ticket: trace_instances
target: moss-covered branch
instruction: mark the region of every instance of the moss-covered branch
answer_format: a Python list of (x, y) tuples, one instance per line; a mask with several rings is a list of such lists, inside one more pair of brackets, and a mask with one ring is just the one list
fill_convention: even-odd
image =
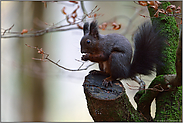
[[(152, 18), (152, 21), (158, 23), (160, 28), (161, 30), (162, 28), (161, 34), (167, 37), (167, 39), (165, 42), (165, 46), (163, 52), (164, 56), (163, 58), (164, 66), (158, 68), (157, 75), (148, 88), (152, 88), (156, 86), (156, 85), (160, 85), (158, 89), (159, 89), (163, 88), (164, 92), (149, 90), (148, 89), (146, 93), (143, 91), (137, 93), (134, 98), (135, 98), (138, 106), (138, 111), (142, 112), (149, 120), (160, 121), (167, 121), (174, 122), (181, 121), (182, 113), (182, 87), (180, 83), (181, 83), (182, 78), (179, 74), (183, 72), (178, 68), (181, 67), (182, 62), (180, 56), (182, 49), (180, 43), (178, 50), (177, 49), (179, 36), (179, 30), (176, 24), (175, 18), (170, 16), (166, 17), (165, 16), (164, 14), (160, 14), (161, 18)], [(152, 119), (151, 115), (150, 114), (150, 107), (152, 102), (155, 97), (156, 99), (156, 114), (155, 119)], [(163, 2), (161, 3), (163, 4), (158, 7), (165, 10), (167, 6), (172, 5), (168, 2)], [(156, 12), (153, 8), (149, 8), (149, 12), (151, 17), (153, 17), (154, 13)], [(173, 87), (169, 88), (167, 87), (168, 83)], [(176, 76), (176, 71), (179, 76)], [(177, 50), (177, 56), (176, 54), (176, 49)], [(176, 62), (176, 67), (175, 65)], [(176, 86), (181, 86), (179, 87)]]

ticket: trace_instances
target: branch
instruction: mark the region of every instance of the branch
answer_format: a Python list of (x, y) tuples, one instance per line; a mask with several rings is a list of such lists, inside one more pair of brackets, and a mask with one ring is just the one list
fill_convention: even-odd
[[(2, 27), (3, 32), (1, 32), (1, 38), (14, 38), (18, 37), (16, 38), (31, 37), (35, 37), (43, 35), (47, 33), (53, 32), (66, 31), (76, 29), (82, 29), (82, 28), (79, 24), (83, 22), (84, 19), (98, 11), (100, 9), (96, 9), (97, 7), (98, 6), (93, 7), (95, 8), (91, 10), (92, 11), (87, 14), (88, 13), (84, 13), (84, 14), (81, 18), (77, 17), (77, 11), (79, 7), (79, 5), (71, 14), (67, 14), (65, 11), (65, 8), (62, 9), (63, 14), (67, 15), (65, 16), (67, 17), (63, 20), (58, 22), (59, 23), (54, 24), (47, 28), (40, 30), (35, 31), (24, 29), (23, 28), (22, 32), (12, 32), (11, 29), (13, 28), (14, 24), (9, 28), (7, 29), (3, 29)], [(63, 21), (66, 20), (68, 24), (64, 25), (59, 25), (59, 26), (57, 25)], [(76, 27), (69, 27), (72, 25), (76, 25)], [(5, 34), (9, 34), (10, 35), (5, 35)], [(47, 23), (44, 24), (48, 25)], [(24, 31), (25, 30), (27, 31)]]
[[(108, 25), (115, 26), (113, 24), (115, 23), (117, 19), (123, 18), (128, 20), (128, 22), (125, 28), (122, 33), (119, 34), (124, 35), (126, 35), (129, 31), (132, 25), (132, 22), (140, 15), (138, 14), (146, 9), (144, 8), (135, 8), (135, 13), (130, 17), (129, 17), (125, 15), (119, 15), (112, 18), (101, 23), (99, 23), (99, 26), (101, 25), (102, 26), (101, 28), (99, 27), (99, 29), (106, 30), (112, 30), (110, 29), (105, 28), (107, 27), (107, 25)], [(118, 28), (113, 27), (113, 30), (123, 29), (121, 28), (122, 26)], [(106, 24), (106, 26), (103, 27), (102, 24), (103, 25), (105, 25)], [(120, 25), (122, 24), (118, 24), (118, 26)]]
[(21, 32), (8, 32), (11, 34), (16, 34), (14, 35), (3, 35), (5, 34), (1, 35), (1, 38), (18, 38), (31, 37), (35, 37), (43, 35), (47, 33), (53, 32), (66, 31), (77, 29), (81, 29), (77, 27), (71, 27), (69, 28), (63, 29), (59, 28), (61, 29), (54, 28), (50, 28), (42, 30), (31, 32), (33, 33), (21, 34)]
[(57, 66), (63, 69), (70, 71), (81, 71), (86, 70), (91, 66), (95, 64), (96, 63), (93, 63), (84, 68), (80, 68), (84, 65), (85, 62), (84, 61), (78, 69), (71, 69), (64, 67), (60, 65), (56, 62), (55, 62), (49, 58), (48, 59), (48, 54), (45, 59), (46, 59)]
[[(25, 44), (26, 46), (37, 50), (38, 52), (38, 54), (42, 54), (42, 58), (41, 59), (35, 58), (33, 58), (31, 59), (38, 60), (46, 62), (46, 60), (47, 60), (52, 63), (61, 68), (65, 70), (72, 71), (81, 71), (86, 70), (91, 66), (95, 64), (96, 63), (93, 63), (89, 65), (84, 68), (80, 68), (87, 62), (82, 62), (82, 63), (79, 67), (78, 69), (70, 69), (62, 66), (57, 63), (61, 60), (59, 60), (56, 62), (52, 60), (49, 58), (49, 54), (44, 52), (41, 47), (40, 50), (38, 47), (34, 47), (27, 44)], [(77, 61), (79, 61), (78, 59)]]
[(80, 1), (81, 7), (84, 14), (85, 14), (89, 13), (87, 12), (85, 7), (83, 1)]
[(10, 28), (7, 29), (3, 29), (4, 31), (2, 35), (3, 35), (7, 32), (6, 31), (10, 32), (10, 30), (14, 27), (14, 23)]
[[(148, 6), (148, 8), (153, 8), (155, 12), (155, 15), (154, 13), (153, 17), (152, 16), (148, 18), (161, 18), (163, 17), (164, 18), (169, 16), (172, 17), (178, 18), (182, 20), (182, 17), (179, 16), (182, 16), (181, 9), (181, 7), (180, 6), (176, 7), (176, 6), (171, 4), (166, 7), (167, 8), (161, 8), (160, 10), (159, 5), (166, 3), (165, 2), (153, 1), (138, 1), (138, 4), (136, 1), (135, 3), (140, 5), (143, 6)], [(147, 17), (149, 16), (140, 15), (144, 17), (144, 18)], [(164, 16), (159, 16), (160, 13), (164, 14), (162, 15)]]

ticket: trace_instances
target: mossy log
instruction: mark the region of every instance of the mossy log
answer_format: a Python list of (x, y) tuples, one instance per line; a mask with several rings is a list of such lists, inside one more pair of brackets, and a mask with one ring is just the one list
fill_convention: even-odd
[[(175, 79), (176, 75), (160, 75), (154, 79), (146, 91), (141, 91), (137, 92), (134, 98), (137, 104), (137, 110), (143, 114), (148, 120), (148, 121), (167, 122), (180, 122), (182, 117), (182, 86), (176, 87), (171, 89), (167, 87), (167, 83), (170, 81), (175, 81)], [(155, 118), (153, 119), (150, 114), (150, 107), (152, 102), (155, 97), (156, 103), (156, 111)], [(159, 90), (156, 90), (154, 89), (155, 85), (161, 85), (155, 88)], [(155, 90), (150, 90), (153, 89)]]
[(179, 87), (178, 87), (171, 91), (167, 91), (162, 93), (159, 93), (156, 98), (156, 112), (155, 116), (154, 121), (161, 122), (182, 122), (182, 86), (181, 86)]
[(136, 111), (129, 101), (129, 99), (125, 92), (125, 89), (120, 81), (117, 81), (113, 82), (113, 86), (111, 87), (105, 88), (102, 84), (102, 80), (106, 78), (108, 76), (102, 75), (90, 74), (86, 76), (83, 85), (88, 107), (88, 109), (94, 121), (146, 121), (146, 120), (140, 113)]

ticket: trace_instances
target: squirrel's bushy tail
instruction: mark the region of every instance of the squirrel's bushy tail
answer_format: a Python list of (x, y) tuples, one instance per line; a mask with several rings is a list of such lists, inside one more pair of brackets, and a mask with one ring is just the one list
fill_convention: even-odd
[(157, 30), (156, 24), (153, 24), (153, 26), (150, 22), (146, 22), (140, 26), (134, 35), (134, 56), (131, 64), (129, 73), (129, 77), (132, 77), (136, 75), (137, 74), (142, 74), (146, 75), (151, 74), (151, 72), (155, 70), (154, 68), (158, 66), (156, 65), (162, 65), (161, 59), (162, 55), (162, 51), (165, 40), (165, 37), (161, 35), (160, 34), (160, 30)]

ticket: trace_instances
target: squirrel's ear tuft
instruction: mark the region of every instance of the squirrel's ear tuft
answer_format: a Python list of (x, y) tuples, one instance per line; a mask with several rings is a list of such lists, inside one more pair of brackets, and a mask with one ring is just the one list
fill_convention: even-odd
[(85, 23), (84, 24), (83, 29), (84, 35), (88, 33), (89, 31), (89, 23), (87, 22)]
[(90, 33), (89, 34), (95, 38), (97, 38), (98, 40), (99, 36), (98, 30), (97, 21), (92, 21), (90, 25)]

